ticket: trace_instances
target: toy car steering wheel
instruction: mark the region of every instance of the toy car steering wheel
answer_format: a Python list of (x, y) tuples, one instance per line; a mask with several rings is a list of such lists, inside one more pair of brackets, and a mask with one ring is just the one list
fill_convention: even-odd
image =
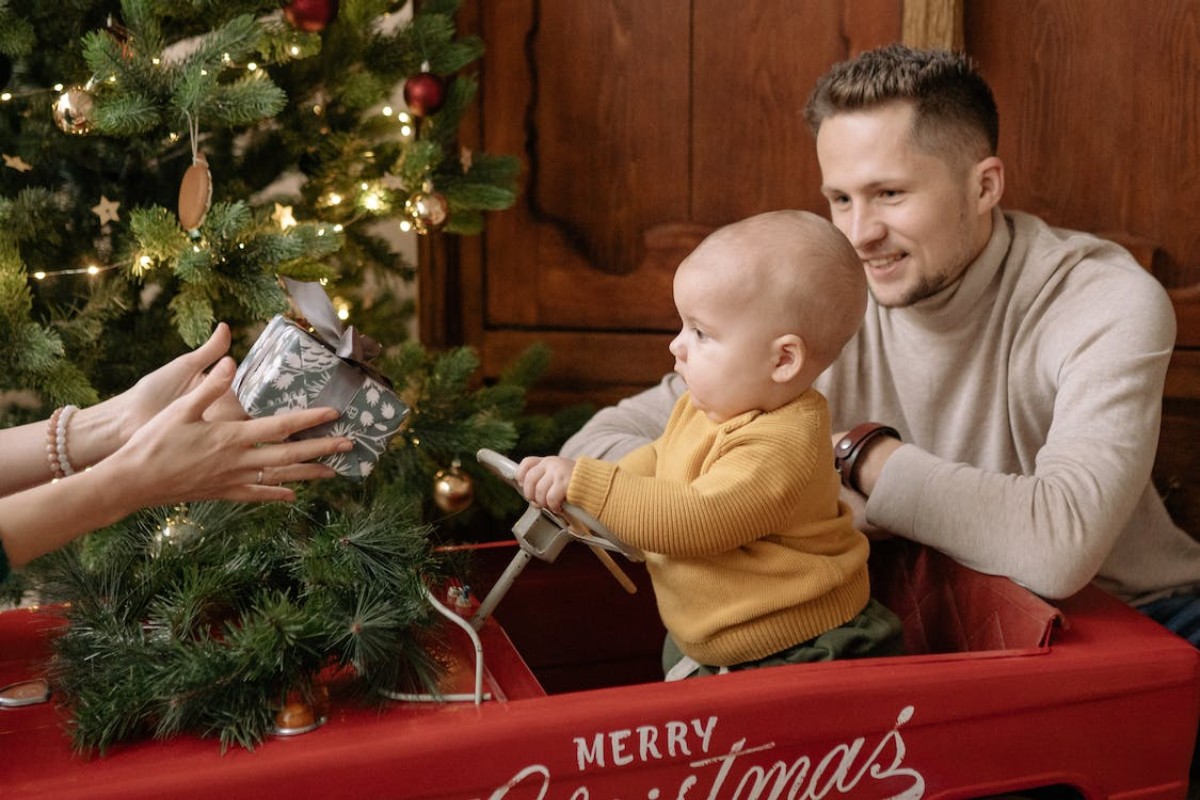
[[(640, 551), (619, 540), (605, 526), (586, 511), (570, 503), (564, 503), (562, 512), (558, 513), (538, 506), (542, 514), (574, 538), (590, 546), (601, 556), (604, 550), (620, 553), (632, 561), (643, 561), (644, 557)], [(524, 496), (516, 478), (518, 464), (510, 459), (485, 447), (477, 452), (478, 461)]]
[[(530, 502), (525, 512), (512, 528), (519, 547), (514, 557), (480, 604), (470, 622), (473, 630), (479, 630), (529, 561), (535, 557), (546, 562), (553, 562), (570, 541), (584, 542), (628, 593), (637, 593), (637, 586), (613, 559), (608, 551), (619, 552), (630, 560), (643, 561), (642, 554), (613, 536), (602, 524), (586, 512), (570, 504), (565, 504), (561, 515)], [(481, 449), (476, 453), (479, 462), (524, 496), (516, 479), (518, 464), (490, 449)]]
[[(538, 506), (541, 513), (573, 537), (594, 548), (617, 552), (634, 561), (644, 560), (640, 551), (622, 542), (588, 512), (570, 503), (564, 503), (561, 514)], [(509, 458), (489, 449), (483, 448), (476, 453), (478, 461), (524, 496), (522, 490), (516, 479), (518, 465)]]

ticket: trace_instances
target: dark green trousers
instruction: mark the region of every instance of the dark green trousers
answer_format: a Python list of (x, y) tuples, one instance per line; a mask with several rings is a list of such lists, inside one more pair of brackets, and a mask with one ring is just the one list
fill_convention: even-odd
[[(873, 597), (859, 614), (839, 627), (826, 631), (811, 639), (763, 658), (729, 666), (727, 672), (770, 666), (870, 657), (903, 655), (902, 628), (898, 617)], [(668, 633), (664, 643), (662, 661), (665, 676), (685, 657)], [(697, 677), (717, 674), (723, 669), (716, 666), (698, 665), (693, 671), (682, 677)]]

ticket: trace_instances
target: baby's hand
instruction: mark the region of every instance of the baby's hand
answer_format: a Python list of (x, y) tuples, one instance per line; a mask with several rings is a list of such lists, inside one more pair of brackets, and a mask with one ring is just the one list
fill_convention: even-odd
[(526, 499), (542, 507), (561, 513), (574, 465), (574, 460), (556, 456), (545, 457), (525, 457), (518, 466), (516, 478)]

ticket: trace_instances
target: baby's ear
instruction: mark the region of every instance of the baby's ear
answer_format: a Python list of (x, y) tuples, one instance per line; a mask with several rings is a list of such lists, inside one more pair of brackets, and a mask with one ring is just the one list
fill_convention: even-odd
[(791, 381), (802, 372), (807, 359), (807, 350), (804, 340), (796, 334), (785, 334), (775, 339), (772, 344), (773, 365), (771, 378), (777, 383), (785, 383)]

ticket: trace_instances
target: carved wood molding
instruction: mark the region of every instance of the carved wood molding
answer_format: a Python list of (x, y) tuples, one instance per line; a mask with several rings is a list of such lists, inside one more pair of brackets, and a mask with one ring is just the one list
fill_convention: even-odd
[(961, 50), (964, 45), (963, 22), (963, 0), (903, 0), (902, 29), (902, 41), (911, 47), (953, 50)]

